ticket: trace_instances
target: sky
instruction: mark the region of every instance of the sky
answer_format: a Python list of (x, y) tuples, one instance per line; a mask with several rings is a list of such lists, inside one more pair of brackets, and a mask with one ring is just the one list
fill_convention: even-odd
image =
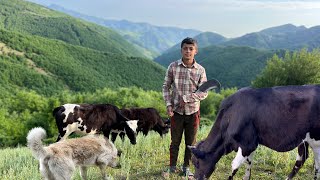
[(214, 32), (229, 38), (238, 37), (253, 32), (257, 32), (264, 29), (290, 23), (297, 26), (303, 25), (308, 28), (315, 26), (320, 25), (320, 0), (28, 0), (39, 4), (46, 5), (55, 4), (80, 13), (106, 19), (121, 20), (127, 20), (133, 22), (143, 22), (158, 26), (164, 26), (177, 27), (187, 29), (194, 29), (206, 32)]

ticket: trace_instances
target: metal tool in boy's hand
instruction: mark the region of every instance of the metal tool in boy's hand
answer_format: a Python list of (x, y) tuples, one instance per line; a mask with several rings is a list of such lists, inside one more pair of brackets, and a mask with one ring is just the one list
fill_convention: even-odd
[(198, 89), (197, 91), (206, 92), (212, 89), (218, 88), (219, 90), (221, 87), (221, 85), (219, 81), (215, 79), (211, 79), (201, 85)]

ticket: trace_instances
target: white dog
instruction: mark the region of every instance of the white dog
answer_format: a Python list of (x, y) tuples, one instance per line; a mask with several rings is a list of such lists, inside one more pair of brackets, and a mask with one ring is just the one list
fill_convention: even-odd
[(78, 138), (69, 139), (52, 144), (46, 147), (43, 146), (42, 141), (46, 136), (46, 132), (42, 127), (37, 127), (29, 131), (27, 138), (27, 142), (28, 146), (32, 151), (33, 156), (39, 161), (40, 167), (40, 171), (42, 175), (45, 179), (52, 180), (62, 180), (71, 179), (74, 169), (75, 171), (76, 166), (80, 166), (80, 174), (82, 179), (86, 179), (86, 166), (93, 165), (99, 166), (103, 178), (107, 179), (105, 171), (106, 166), (114, 167), (118, 166), (117, 156), (118, 152), (114, 145), (106, 138), (102, 137), (99, 135), (89, 135), (84, 137)]

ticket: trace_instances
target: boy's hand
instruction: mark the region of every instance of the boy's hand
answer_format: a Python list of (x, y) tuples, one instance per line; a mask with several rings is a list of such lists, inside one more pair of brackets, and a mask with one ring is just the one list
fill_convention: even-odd
[(170, 118), (171, 117), (174, 115), (173, 111), (172, 106), (167, 106), (167, 114)]
[(182, 98), (181, 99), (179, 103), (179, 107), (184, 108), (185, 104), (186, 104)]

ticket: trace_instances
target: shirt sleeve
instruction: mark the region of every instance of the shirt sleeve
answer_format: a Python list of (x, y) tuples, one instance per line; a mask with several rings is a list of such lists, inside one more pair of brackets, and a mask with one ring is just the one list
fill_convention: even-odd
[[(203, 100), (208, 96), (208, 92), (203, 92), (197, 91), (190, 94), (184, 95), (183, 96), (183, 101), (186, 103), (190, 103), (199, 101)], [(199, 82), (199, 86), (200, 86), (207, 81), (207, 79), (205, 70), (204, 68), (201, 74)]]
[(173, 82), (173, 69), (172, 65), (173, 64), (169, 65), (168, 69), (167, 69), (163, 85), (162, 87), (163, 97), (167, 107), (171, 105), (172, 105), (172, 101), (171, 103), (172, 97), (171, 90), (171, 86)]

